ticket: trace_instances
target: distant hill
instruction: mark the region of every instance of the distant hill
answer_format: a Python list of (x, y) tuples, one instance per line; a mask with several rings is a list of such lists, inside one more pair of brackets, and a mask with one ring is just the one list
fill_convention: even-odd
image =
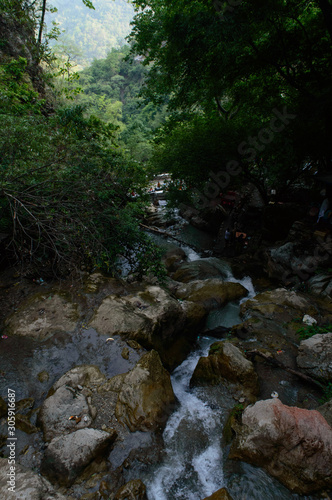
[(48, 6), (53, 6), (57, 8), (59, 12), (52, 14), (48, 13), (46, 20), (47, 26), (50, 30), (52, 21), (59, 23), (59, 29), (66, 31), (61, 35), (57, 43), (61, 46), (67, 46), (73, 54), (76, 62), (83, 66), (89, 65), (94, 58), (100, 59), (106, 57), (107, 53), (113, 48), (120, 48), (125, 42), (125, 37), (130, 33), (130, 23), (134, 15), (134, 9), (131, 3), (126, 0), (93, 0), (95, 10), (88, 9), (81, 0), (51, 0)]

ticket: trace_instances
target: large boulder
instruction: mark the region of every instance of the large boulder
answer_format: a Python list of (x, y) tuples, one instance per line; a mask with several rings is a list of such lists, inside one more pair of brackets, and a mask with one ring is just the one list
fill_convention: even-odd
[[(2, 493), (2, 498), (6, 500), (65, 500), (66, 497), (56, 492), (50, 482), (35, 472), (16, 463), (14, 474), (10, 475), (13, 470), (10, 470), (8, 463), (8, 459), (0, 458), (0, 490)], [(7, 481), (13, 481), (13, 486)], [(14, 488), (14, 490), (10, 490), (7, 488)]]
[(152, 347), (154, 336), (168, 337), (174, 333), (174, 325), (175, 321), (184, 322), (184, 315), (180, 304), (159, 286), (147, 286), (145, 290), (138, 292), (133, 295), (119, 297), (114, 295), (106, 298), (99, 307), (91, 321), (90, 326), (96, 329), (99, 333), (107, 335), (113, 335), (117, 334), (127, 336)]
[(298, 352), (297, 361), (298, 366), (308, 374), (315, 378), (322, 379), (327, 382), (332, 381), (332, 333), (325, 333), (323, 334), (317, 334), (305, 340), (301, 341)]
[(220, 307), (228, 302), (242, 298), (246, 296), (249, 291), (239, 283), (228, 282), (224, 282), (219, 279), (210, 279), (208, 280), (199, 280), (190, 282), (190, 283), (181, 285), (175, 292), (177, 297), (182, 300), (186, 300), (197, 303), (204, 307), (207, 311)]
[(226, 380), (238, 384), (243, 387), (246, 394), (251, 398), (257, 395), (259, 390), (258, 383), (258, 379), (252, 362), (246, 359), (242, 352), (230, 342), (217, 342), (212, 345), (208, 356), (200, 358), (191, 378), (190, 386), (207, 385), (212, 385), (219, 384), (221, 381)]
[(225, 267), (225, 263), (216, 258), (210, 258), (206, 259), (201, 259), (194, 261), (182, 264), (177, 270), (172, 277), (173, 280), (185, 283), (188, 283), (195, 280), (202, 280), (214, 278), (225, 278), (229, 273), (229, 268)]
[(61, 377), (54, 385), (49, 392), (49, 396), (43, 403), (38, 416), (38, 421), (42, 428), (45, 441), (49, 441), (55, 438), (90, 426), (95, 416), (93, 407), (88, 403), (88, 398), (91, 393), (91, 389), (100, 385), (106, 379), (97, 367), (90, 365), (82, 365), (71, 370)]
[[(193, 315), (193, 308), (181, 303), (169, 295), (165, 290), (158, 286), (148, 286), (143, 290), (131, 295), (121, 297), (113, 295), (105, 298), (95, 313), (90, 325), (100, 333), (110, 336), (118, 334), (138, 342), (147, 349), (156, 349), (160, 354), (164, 363), (170, 368), (174, 368), (174, 360), (170, 358), (168, 351), (177, 343), (180, 337), (188, 337), (192, 340), (198, 332), (207, 311), (199, 309)], [(182, 361), (187, 352), (177, 360)]]
[(57, 437), (51, 441), (46, 450), (41, 467), (41, 471), (51, 482), (66, 486), (70, 486), (76, 479), (93, 460), (106, 453), (111, 447), (117, 435), (115, 431), (111, 432), (106, 432), (99, 430), (88, 428), (77, 430), (69, 435)]
[(283, 288), (279, 288), (274, 290), (261, 293), (241, 305), (241, 314), (244, 316), (250, 316), (258, 314), (268, 319), (273, 319), (278, 318), (282, 321), (288, 321), (292, 320), (297, 316), (307, 314), (311, 316), (317, 315), (317, 310), (309, 300), (293, 291), (289, 291)]
[(279, 399), (258, 401), (255, 405), (247, 407), (242, 416), (242, 424), (235, 427), (236, 433), (236, 438), (232, 445), (229, 457), (235, 459), (239, 459), (264, 468), (292, 491), (306, 495), (319, 490), (332, 487), (332, 429), (320, 413), (314, 410), (307, 410), (283, 405)]
[(137, 431), (152, 431), (162, 429), (165, 425), (170, 412), (176, 407), (176, 400), (171, 383), (170, 376), (163, 366), (157, 352), (153, 350), (144, 355), (132, 370), (125, 374), (115, 376), (97, 390), (101, 394), (111, 391), (117, 393), (115, 408), (110, 408), (110, 413), (115, 415), (118, 421), (127, 426), (132, 432)]
[(73, 303), (63, 294), (49, 292), (44, 294), (37, 294), (25, 301), (13, 315), (9, 317), (6, 323), (6, 331), (11, 335), (31, 337), (37, 340), (44, 340), (50, 337), (57, 332), (71, 332), (75, 330), (79, 317), (77, 304)]

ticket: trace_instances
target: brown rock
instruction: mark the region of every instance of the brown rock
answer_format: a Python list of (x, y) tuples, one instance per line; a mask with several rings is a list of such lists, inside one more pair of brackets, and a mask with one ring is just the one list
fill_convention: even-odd
[(126, 499), (135, 500), (147, 500), (146, 489), (145, 485), (141, 480), (137, 479), (138, 480), (132, 480), (119, 489), (115, 495), (114, 500), (128, 500)]
[(233, 500), (231, 496), (229, 494), (226, 488), (222, 488), (211, 495), (212, 496), (207, 497), (204, 499), (202, 500)]
[(209, 280), (194, 281), (179, 287), (176, 291), (177, 298), (197, 303), (203, 306), (208, 311), (224, 305), (228, 302), (242, 298), (246, 296), (248, 292), (240, 283), (224, 282), (219, 279), (207, 279)]
[(214, 385), (220, 383), (223, 379), (242, 385), (250, 395), (257, 395), (259, 390), (258, 385), (258, 379), (252, 363), (246, 359), (242, 352), (235, 346), (229, 342), (217, 342), (211, 345), (209, 356), (200, 358), (192, 376), (190, 383), (191, 386), (204, 385)]

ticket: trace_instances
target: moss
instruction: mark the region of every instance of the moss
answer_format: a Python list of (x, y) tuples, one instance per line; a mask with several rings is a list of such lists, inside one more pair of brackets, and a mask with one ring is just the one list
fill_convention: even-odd
[(245, 407), (244, 405), (239, 403), (240, 404), (235, 405), (229, 414), (223, 429), (223, 438), (225, 442), (226, 445), (230, 444), (233, 439), (235, 435), (234, 428), (236, 424), (241, 422), (242, 416), (243, 410), (244, 412)]

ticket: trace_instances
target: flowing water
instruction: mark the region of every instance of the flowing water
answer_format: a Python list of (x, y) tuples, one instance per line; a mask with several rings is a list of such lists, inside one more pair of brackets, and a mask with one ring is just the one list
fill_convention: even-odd
[[(180, 403), (179, 407), (169, 419), (163, 434), (165, 446), (165, 455), (162, 463), (157, 464), (142, 478), (147, 486), (148, 500), (201, 500), (223, 487), (226, 487), (235, 500), (282, 500), (311, 499), (319, 497), (306, 497), (295, 495), (262, 470), (245, 463), (227, 460), (229, 448), (222, 443), (222, 430), (230, 411), (236, 402), (226, 388), (220, 386), (190, 389), (190, 379), (200, 357), (208, 355), (210, 345), (217, 340), (211, 337), (202, 336), (198, 342), (199, 347), (174, 371), (171, 378), (174, 391)], [(239, 303), (229, 303), (228, 305), (209, 314), (206, 325), (207, 330), (220, 326), (230, 327), (241, 322), (239, 314)], [(217, 259), (207, 258), (206, 260), (218, 266), (226, 276), (226, 281), (239, 282), (249, 291), (246, 301), (256, 294), (249, 276), (237, 281), (233, 276), (229, 265), (221, 260), (217, 263)], [(198, 253), (184, 243), (182, 247), (185, 251), (190, 262), (202, 257)], [(192, 232), (180, 232), (188, 244), (192, 243)], [(197, 234), (196, 230), (193, 243), (197, 244)]]
[[(173, 373), (171, 378), (174, 391), (180, 403), (178, 410), (173, 413), (168, 422), (163, 435), (165, 446), (165, 457), (162, 463), (155, 466), (143, 480), (147, 486), (148, 500), (201, 500), (222, 487), (226, 487), (235, 500), (281, 500), (310, 499), (315, 497), (303, 497), (293, 494), (262, 470), (245, 463), (227, 460), (229, 448), (222, 443), (222, 430), (230, 410), (236, 403), (231, 394), (223, 387), (189, 389), (190, 379), (200, 357), (207, 355), (211, 344), (217, 340), (215, 338), (202, 336), (199, 340), (199, 348), (188, 357)], [(209, 316), (210, 327), (221, 326), (230, 327), (239, 322), (239, 304), (231, 303), (222, 309), (214, 312)], [(241, 282), (251, 289), (250, 297), (254, 292), (250, 278), (246, 278)]]

